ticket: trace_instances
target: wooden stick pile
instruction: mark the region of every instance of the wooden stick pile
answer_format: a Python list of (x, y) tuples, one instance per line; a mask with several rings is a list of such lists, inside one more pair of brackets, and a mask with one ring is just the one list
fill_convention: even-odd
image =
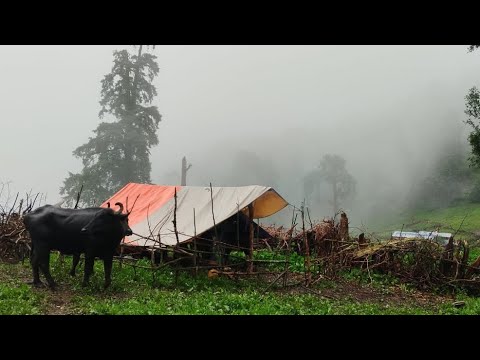
[(14, 262), (22, 261), (29, 256), (31, 249), (31, 243), (28, 232), (26, 230), (24, 225), (22, 216), (17, 213), (11, 213), (10, 215), (0, 214), (0, 257), (3, 261)]
[[(31, 240), (23, 222), (23, 216), (32, 210), (40, 194), (38, 194), (34, 197), (29, 194), (26, 195), (26, 200), (22, 199), (18, 200), (19, 194), (17, 193), (12, 205), (8, 206), (10, 197), (8, 194), (6, 204), (0, 204), (0, 259), (9, 262), (15, 262), (22, 261), (31, 254)], [(0, 188), (0, 196), (4, 188), (4, 186)]]

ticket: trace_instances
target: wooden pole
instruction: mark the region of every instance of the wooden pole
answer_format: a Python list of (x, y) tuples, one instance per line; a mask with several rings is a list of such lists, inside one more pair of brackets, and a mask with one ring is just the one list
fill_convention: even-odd
[[(174, 230), (176, 238), (176, 246), (178, 249), (179, 245), (179, 240), (177, 228), (176, 214), (177, 206), (177, 195), (176, 188), (175, 186), (174, 199), (174, 221), (173, 219)], [(176, 269), (175, 274), (175, 282), (176, 286), (178, 282), (178, 277), (179, 273), (178, 269)]]
[(304, 201), (301, 208), (302, 222), (302, 226), (303, 238), (305, 249), (305, 260), (304, 264), (305, 270), (305, 285), (308, 287), (311, 281), (310, 264), (310, 255), (308, 239), (306, 235), (305, 226), (305, 199)]
[(151, 265), (152, 273), (152, 287), (154, 287), (156, 283), (156, 277), (155, 260), (155, 255), (154, 248), (152, 245), (150, 256)]
[(197, 259), (197, 250), (196, 231), (196, 219), (195, 208), (193, 208), (193, 212), (194, 228), (194, 237), (193, 241), (194, 249), (194, 257), (193, 261), (194, 261), (195, 272), (195, 276), (199, 275), (198, 274)]
[(293, 209), (292, 215), (292, 219), (290, 231), (289, 238), (286, 243), (287, 249), (285, 260), (285, 265), (283, 282), (283, 286), (286, 287), (287, 286), (288, 272), (289, 268), (290, 252), (290, 243), (293, 236), (293, 229), (295, 225), (296, 220), (295, 207)]
[(21, 210), (22, 211), (23, 204), (24, 200), (22, 198), (20, 201), (18, 213), (20, 218), (22, 214)]
[(237, 202), (237, 219), (236, 230), (236, 234), (237, 246), (239, 250), (240, 248), (240, 243), (239, 245), (240, 235), (239, 227), (240, 217), (240, 212), (239, 205)]
[(177, 195), (176, 188), (175, 186), (174, 199), (174, 218), (173, 220), (174, 230), (176, 238), (177, 246), (179, 245), (179, 240), (177, 228), (176, 214), (177, 208)]
[(83, 185), (82, 183), (80, 191), (77, 193), (77, 197), (76, 202), (74, 208), (75, 209), (79, 208), (78, 207), (78, 205), (80, 198), (81, 194), (83, 190)]
[[(315, 259), (318, 252), (317, 246), (315, 240), (315, 235), (313, 227), (313, 224), (310, 216), (309, 209), (307, 206), (306, 209), (310, 225), (311, 235), (313, 239), (314, 246), (313, 251), (313, 258)], [(316, 270), (315, 265), (316, 263), (314, 261), (313, 269), (314, 274)]]
[(214, 212), (213, 194), (213, 190), (211, 182), (210, 184), (211, 202), (211, 206), (213, 222), (214, 226), (214, 234), (213, 245), (213, 252), (216, 259), (217, 257), (217, 242), (218, 236), (215, 219)]
[(249, 261), (248, 268), (247, 272), (251, 274), (252, 272), (253, 274), (253, 244), (254, 236), (253, 215), (253, 204), (249, 204), (248, 206), (249, 220)]

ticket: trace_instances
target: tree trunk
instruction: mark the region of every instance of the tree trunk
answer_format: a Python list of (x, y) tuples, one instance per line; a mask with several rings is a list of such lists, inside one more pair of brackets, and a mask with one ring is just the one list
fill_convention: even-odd
[(248, 264), (248, 268), (247, 272), (249, 273), (253, 273), (254, 268), (253, 267), (253, 245), (254, 231), (253, 220), (254, 222), (253, 213), (253, 204), (249, 204), (248, 206), (249, 220), (249, 249)]
[(187, 168), (187, 161), (185, 155), (182, 159), (181, 179), (181, 184), (182, 186), (186, 186), (186, 178), (187, 172), (191, 167), (193, 165), (189, 164)]

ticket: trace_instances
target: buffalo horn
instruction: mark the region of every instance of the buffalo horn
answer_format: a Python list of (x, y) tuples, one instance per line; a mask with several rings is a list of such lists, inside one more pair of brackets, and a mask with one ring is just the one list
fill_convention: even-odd
[(121, 214), (123, 211), (124, 207), (122, 203), (118, 202), (116, 202), (115, 205), (119, 206), (120, 209), (114, 213), (118, 214)]

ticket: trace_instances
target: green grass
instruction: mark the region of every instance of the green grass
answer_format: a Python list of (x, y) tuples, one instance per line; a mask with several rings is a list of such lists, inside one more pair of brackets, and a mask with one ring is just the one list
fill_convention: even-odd
[(0, 315), (16, 315), (37, 314), (41, 314), (42, 301), (44, 300), (44, 296), (33, 291), (29, 285), (22, 283), (17, 277), (20, 272), (22, 265), (0, 264)]
[[(337, 300), (323, 298), (310, 293), (288, 294), (278, 291), (262, 292), (267, 284), (252, 280), (235, 281), (223, 278), (209, 279), (204, 275), (194, 278), (187, 274), (180, 274), (177, 285), (175, 285), (173, 273), (167, 272), (161, 275), (156, 288), (138, 282), (134, 284), (128, 282), (127, 268), (117, 272), (116, 280), (116, 290), (109, 290), (99, 297), (99, 290), (80, 290), (73, 300), (77, 312), (87, 314), (117, 314), (132, 315), (136, 314), (187, 315), (314, 315), (344, 314), (361, 315), (402, 314), (417, 315), (440, 314), (480, 314), (480, 300), (462, 295), (461, 299), (467, 301), (467, 306), (462, 309), (457, 309), (448, 304), (437, 307), (424, 307), (407, 305), (393, 305), (381, 298), (374, 302), (360, 302), (348, 295)], [(382, 289), (384, 294), (389, 294), (389, 286), (397, 283), (395, 279), (374, 275), (374, 286)], [(324, 288), (335, 288), (335, 281), (326, 281), (314, 287), (320, 294)], [(149, 276), (137, 274), (138, 278), (148, 281)], [(351, 274), (352, 279), (357, 279), (356, 274)], [(404, 291), (409, 291), (408, 285)]]
[[(480, 204), (464, 203), (447, 208), (431, 210), (420, 210), (408, 213), (399, 214), (394, 219), (390, 216), (387, 218), (376, 220), (374, 232), (370, 231), (375, 239), (385, 240), (390, 238), (392, 232), (396, 230), (410, 231), (431, 230), (433, 231), (448, 232), (455, 234), (455, 239), (460, 240), (467, 240), (470, 246), (469, 262), (474, 262), (480, 255)], [(479, 235), (476, 235), (477, 231)]]
[(417, 211), (409, 213), (404, 213), (398, 216), (395, 220), (389, 219), (382, 223), (377, 225), (379, 232), (390, 232), (394, 230), (400, 230), (404, 224), (404, 231), (431, 230), (436, 230), (437, 228), (442, 232), (448, 232), (455, 233), (459, 228), (458, 235), (465, 236), (465, 232), (472, 233), (476, 231), (480, 231), (480, 204), (465, 203), (452, 207), (441, 209)]
[[(285, 261), (287, 260), (287, 256), (285, 253), (275, 252), (270, 251), (266, 249), (262, 249), (254, 252), (254, 260), (258, 261), (258, 263), (261, 263), (263, 268), (270, 271), (283, 271), (285, 268)], [(304, 271), (305, 267), (304, 261), (304, 257), (295, 252), (291, 252), (288, 256), (288, 267), (289, 271), (298, 272)], [(241, 258), (245, 259), (245, 254), (242, 252), (232, 252), (232, 255)], [(267, 261), (272, 261), (270, 263)]]
[[(68, 313), (81, 314), (112, 314), (139, 315), (143, 314), (220, 315), (226, 314), (237, 315), (304, 315), (349, 314), (367, 315), (374, 314), (480, 314), (480, 300), (462, 295), (461, 299), (467, 301), (467, 307), (460, 309), (453, 308), (451, 304), (423, 307), (404, 304), (397, 305), (389, 304), (387, 299), (380, 298), (373, 301), (359, 301), (349, 294), (338, 299), (329, 299), (314, 294), (301, 292), (290, 294), (278, 289), (272, 289), (264, 293), (267, 284), (255, 279), (249, 280), (232, 280), (225, 278), (208, 279), (205, 274), (200, 274), (197, 278), (185, 273), (180, 273), (176, 284), (174, 270), (159, 271), (154, 280), (150, 271), (126, 266), (120, 267), (117, 262), (114, 266), (112, 287), (103, 291), (103, 267), (100, 261), (96, 262), (91, 286), (84, 288), (80, 287), (81, 277), (71, 278), (67, 273), (72, 260), (67, 257), (65, 263), (61, 264), (56, 257), (52, 255), (52, 273), (61, 288), (69, 294)], [(46, 290), (33, 289), (14, 277), (7, 279), (6, 272), (14, 276), (19, 274), (30, 275), (30, 266), (18, 264), (14, 265), (1, 264), (0, 270), (3, 274), (0, 281), (0, 314), (37, 314), (48, 313), (48, 308), (60, 294)], [(384, 290), (383, 294), (389, 294), (389, 286), (397, 284), (394, 279), (374, 275), (372, 285)], [(323, 290), (337, 287), (336, 281), (325, 281), (320, 283), (313, 289), (321, 294)], [(359, 279), (360, 273), (352, 272), (348, 274), (343, 274), (344, 278)]]
[(38, 294), (34, 293), (28, 285), (13, 286), (6, 284), (0, 284), (0, 315), (16, 315), (37, 314), (41, 314), (41, 301), (42, 297)]
[(419, 308), (399, 307), (391, 308), (388, 304), (382, 305), (377, 304), (353, 302), (348, 300), (338, 301), (326, 299), (320, 299), (316, 296), (308, 294), (296, 295), (281, 295), (269, 293), (264, 295), (254, 290), (238, 292), (233, 292), (228, 289), (218, 289), (214, 291), (195, 291), (187, 292), (176, 290), (171, 291), (154, 289), (139, 292), (132, 298), (117, 301), (108, 299), (98, 301), (93, 298), (83, 297), (77, 299), (77, 305), (89, 314), (148, 314), (221, 315), (225, 314), (236, 315), (316, 315), (339, 314), (428, 314), (434, 312)]
[[(31, 268), (27, 261), (23, 264), (0, 264), (0, 314), (49, 314), (60, 299), (65, 305), (64, 313), (81, 314), (113, 314), (140, 315), (144, 314), (221, 315), (225, 314), (238, 315), (299, 315), (354, 314), (362, 315), (377, 314), (480, 314), (480, 299), (460, 294), (456, 299), (466, 301), (466, 307), (454, 308), (449, 300), (446, 304), (428, 305), (406, 301), (390, 301), (394, 289), (401, 288), (405, 294), (413, 294), (413, 287), (401, 283), (395, 277), (354, 270), (340, 274), (342, 279), (375, 290), (378, 297), (372, 296), (359, 301), (354, 294), (347, 291), (333, 299), (321, 296), (325, 292), (338, 290), (339, 284), (333, 280), (324, 280), (317, 283), (313, 289), (317, 294), (301, 291), (286, 291), (281, 288), (272, 287), (264, 293), (268, 284), (256, 278), (234, 280), (223, 277), (209, 279), (204, 272), (197, 277), (180, 271), (177, 280), (173, 269), (165, 268), (153, 275), (152, 271), (114, 263), (112, 285), (108, 290), (103, 289), (104, 275), (102, 262), (96, 260), (90, 286), (82, 288), (83, 263), (77, 269), (77, 275), (74, 279), (68, 275), (72, 257), (66, 257), (63, 264), (55, 253), (51, 255), (51, 272), (61, 289), (57, 292), (34, 289), (24, 283), (31, 278)], [(290, 257), (289, 267), (291, 271), (304, 271), (303, 257), (293, 253)], [(449, 218), (451, 214), (461, 214), (460, 208), (448, 211), (423, 213), (425, 217), (438, 219)], [(255, 260), (285, 260), (284, 255), (271, 253), (267, 251), (260, 251), (255, 254)], [(267, 266), (270, 270), (281, 271), (284, 267), (284, 263), (274, 263)], [(474, 229), (473, 215), (469, 222), (465, 221), (469, 229)], [(473, 248), (471, 254), (479, 256), (480, 248)], [(143, 260), (137, 265), (149, 266), (149, 261)]]

